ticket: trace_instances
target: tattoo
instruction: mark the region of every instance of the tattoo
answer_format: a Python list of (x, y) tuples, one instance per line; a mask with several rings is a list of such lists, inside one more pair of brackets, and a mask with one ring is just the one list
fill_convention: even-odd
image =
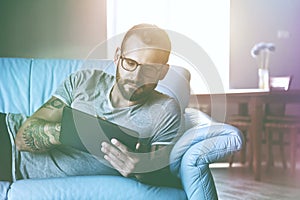
[(22, 136), (25, 142), (25, 143), (32, 151), (41, 152), (51, 149), (54, 145), (56, 145), (60, 144), (59, 140), (60, 130), (60, 124), (58, 123), (49, 123), (44, 120), (40, 119), (33, 119), (28, 125), (25, 129)]
[(43, 108), (45, 108), (53, 110), (53, 108), (59, 109), (63, 107), (64, 103), (59, 99), (54, 99), (54, 100), (47, 102), (43, 105)]

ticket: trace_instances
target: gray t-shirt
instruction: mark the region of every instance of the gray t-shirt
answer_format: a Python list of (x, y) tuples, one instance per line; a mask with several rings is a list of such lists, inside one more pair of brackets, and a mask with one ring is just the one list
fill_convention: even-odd
[(92, 70), (83, 70), (71, 75), (55, 92), (54, 96), (58, 98), (71, 107), (93, 115), (97, 115), (122, 126), (135, 130), (139, 133), (141, 138), (150, 138), (149, 144), (156, 142), (167, 142), (172, 140), (176, 136), (180, 122), (180, 108), (176, 101), (168, 96), (155, 91), (153, 93), (145, 103), (122, 108), (114, 108), (110, 101), (110, 93), (115, 81), (115, 77), (107, 74), (99, 70)]
[[(149, 138), (146, 142), (150, 145), (155, 142), (169, 142), (176, 138), (180, 127), (180, 121), (181, 117), (179, 105), (176, 100), (165, 95), (155, 91), (145, 103), (123, 108), (114, 108), (111, 103), (109, 98), (110, 92), (115, 82), (115, 77), (107, 74), (102, 71), (93, 69), (85, 69), (72, 74), (59, 86), (53, 96), (57, 97), (70, 106), (77, 109), (93, 115), (104, 117), (108, 120), (125, 127), (136, 130), (140, 135), (141, 138)], [(16, 161), (13, 165), (13, 171), (18, 174), (15, 178), (37, 178), (60, 177), (76, 175), (110, 174), (115, 175), (119, 173), (110, 167), (104, 160), (100, 160), (89, 153), (83, 152), (70, 147), (61, 146), (44, 153), (17, 152), (14, 147), (13, 153), (15, 152), (13, 156)], [(13, 138), (17, 130), (24, 120), (24, 116), (8, 115), (7, 120)], [(15, 119), (19, 122), (14, 124)]]

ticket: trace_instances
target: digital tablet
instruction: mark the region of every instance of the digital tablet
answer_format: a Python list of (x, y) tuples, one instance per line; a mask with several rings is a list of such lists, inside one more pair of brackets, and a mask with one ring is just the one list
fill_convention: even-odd
[(70, 107), (64, 107), (61, 124), (61, 129), (60, 140), (63, 145), (68, 145), (80, 150), (84, 151), (89, 152), (95, 155), (104, 156), (101, 152), (101, 143), (104, 141), (110, 142), (113, 137), (128, 147), (129, 150), (134, 151), (138, 142), (139, 138), (139, 134), (135, 131), (118, 125), (108, 121), (102, 118), (96, 117)]

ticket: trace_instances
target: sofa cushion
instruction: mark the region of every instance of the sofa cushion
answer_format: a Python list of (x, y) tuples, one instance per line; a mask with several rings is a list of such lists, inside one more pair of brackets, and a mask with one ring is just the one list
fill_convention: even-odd
[(132, 179), (126, 178), (119, 176), (77, 176), (75, 177), (56, 178), (44, 179), (34, 179), (20, 180), (12, 184), (11, 188), (8, 194), (8, 199), (22, 200), (27, 199), (37, 200), (44, 199), (62, 199), (66, 200), (71, 199), (71, 200), (80, 199), (104, 199), (110, 200), (112, 199), (116, 200), (121, 199), (137, 199), (150, 200), (157, 199), (168, 200), (187, 199), (184, 191), (180, 189), (164, 187), (158, 187), (146, 185)]
[(31, 73), (28, 77), (30, 81), (30, 100), (29, 109), (31, 115), (35, 111), (44, 103), (49, 99), (59, 84), (63, 82), (63, 81), (68, 75), (77, 70), (82, 66), (82, 60), (64, 59), (33, 59), (32, 64)]
[(22, 113), (29, 114), (29, 107), (30, 101), (29, 99), (30, 95), (29, 90), (30, 82), (29, 78), (30, 74), (30, 68), (32, 60), (31, 59), (15, 58), (0, 58), (0, 70), (1, 68), (0, 78), (1, 82), (0, 87), (0, 112)]
[(186, 69), (182, 67), (178, 66), (172, 65), (169, 70), (164, 79), (160, 81), (159, 82), (156, 88), (156, 90), (160, 92), (168, 95), (176, 99), (178, 102), (180, 106), (182, 112), (183, 114), (189, 103), (190, 91), (190, 72)]
[(2, 200), (7, 199), (7, 193), (9, 189), (10, 185), (10, 183), (5, 181), (0, 181), (0, 199)]

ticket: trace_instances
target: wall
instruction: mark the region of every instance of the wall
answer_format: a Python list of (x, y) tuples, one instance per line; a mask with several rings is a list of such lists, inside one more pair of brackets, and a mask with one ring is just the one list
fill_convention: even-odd
[(230, 43), (231, 47), (230, 64), (230, 88), (253, 88), (257, 87), (257, 62), (250, 54), (251, 49), (257, 42), (271, 42), (275, 44), (276, 50), (270, 57), (270, 76), (292, 75), (293, 77), (291, 88), (295, 88), (300, 89), (300, 57), (298, 52), (300, 52), (300, 0), (231, 0), (231, 34)]
[(40, 0), (0, 0), (0, 54), (1, 57), (24, 57), (47, 58), (85, 58), (96, 45), (106, 40), (106, 1), (104, 0)]

